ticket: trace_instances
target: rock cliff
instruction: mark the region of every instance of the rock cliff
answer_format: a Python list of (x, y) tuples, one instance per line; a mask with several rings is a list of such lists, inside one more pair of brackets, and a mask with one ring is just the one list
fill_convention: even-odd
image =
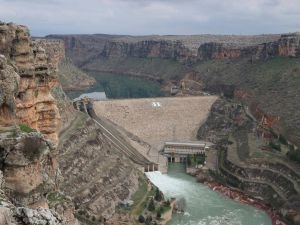
[[(204, 139), (215, 143), (219, 152), (218, 165), (218, 170), (221, 175), (225, 177), (225, 182), (232, 186), (237, 187), (254, 196), (259, 196), (276, 208), (287, 218), (293, 218), (296, 222), (300, 211), (299, 202), (300, 204), (300, 172), (297, 164), (290, 162), (282, 157), (280, 152), (272, 149), (273, 145), (269, 145), (269, 140), (270, 136), (265, 134), (269, 131), (259, 125), (243, 105), (236, 101), (220, 99), (213, 106), (207, 121), (198, 131), (198, 137), (202, 140)], [(274, 138), (273, 143), (277, 139)]]
[[(51, 90), (58, 85), (57, 80), (57, 73), (56, 66), (51, 63), (44, 49), (37, 43), (31, 40), (27, 27), (19, 25), (0, 23), (0, 37), (1, 41), (0, 46), (0, 84), (1, 88), (0, 97), (1, 118), (0, 125), (0, 160), (2, 180), (0, 189), (3, 196), (0, 202), (0, 208), (4, 213), (1, 219), (9, 224), (24, 224), (29, 225), (50, 223), (56, 225), (64, 225), (68, 223), (65, 220), (53, 212), (47, 209), (39, 210), (31, 210), (39, 207), (48, 208), (47, 195), (56, 189), (57, 183), (61, 181), (59, 174), (58, 164), (54, 155), (58, 141), (58, 134), (60, 127), (60, 115), (55, 100), (51, 94)], [(20, 206), (25, 208), (18, 208)]]
[(116, 208), (120, 202), (130, 199), (132, 195), (138, 188), (138, 179), (141, 175), (137, 167), (123, 151), (115, 147), (114, 143), (102, 133), (97, 124), (85, 114), (74, 111), (69, 101), (62, 90), (58, 78), (58, 68), (65, 53), (60, 50), (62, 42), (42, 40), (31, 41), (27, 27), (18, 25), (1, 23), (0, 28), (0, 133), (0, 222), (12, 225), (76, 225), (88, 223), (103, 222), (114, 215)]
[[(50, 91), (57, 83), (57, 74), (54, 66), (48, 62), (44, 49), (31, 41), (28, 29), (23, 26), (19, 26), (12, 24), (0, 24), (0, 35), (1, 39), (0, 48), (0, 53), (7, 57), (15, 68), (20, 77), (20, 81), (18, 85), (18, 93), (15, 97), (16, 119), (19, 123), (24, 123), (30, 127), (38, 130), (47, 135), (52, 140), (57, 143), (58, 139), (59, 121), (60, 116), (53, 97), (51, 96)], [(6, 104), (2, 104), (1, 107), (5, 107)]]

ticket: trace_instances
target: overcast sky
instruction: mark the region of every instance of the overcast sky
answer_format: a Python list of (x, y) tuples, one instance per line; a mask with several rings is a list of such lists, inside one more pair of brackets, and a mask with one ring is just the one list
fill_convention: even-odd
[(201, 34), (205, 33), (220, 34), (247, 34), (280, 33), (300, 31), (300, 0), (0, 0), (0, 20), (7, 22), (13, 22), (29, 26), (32, 34), (38, 36), (50, 34), (93, 33), (124, 34), (140, 35), (153, 34)]

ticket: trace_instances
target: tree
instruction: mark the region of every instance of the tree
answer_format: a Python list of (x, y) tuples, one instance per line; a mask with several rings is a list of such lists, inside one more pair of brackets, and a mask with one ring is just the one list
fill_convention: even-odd
[(143, 215), (140, 215), (138, 219), (139, 223), (144, 223), (145, 221), (145, 219)]
[(157, 216), (157, 219), (160, 219), (161, 217), (161, 211), (159, 209), (157, 212), (156, 218)]
[(154, 201), (151, 197), (151, 199), (148, 206), (148, 210), (153, 212), (154, 210), (155, 212), (155, 206)]
[(155, 200), (160, 202), (161, 200), (162, 202), (162, 194), (158, 188), (156, 188), (155, 196)]

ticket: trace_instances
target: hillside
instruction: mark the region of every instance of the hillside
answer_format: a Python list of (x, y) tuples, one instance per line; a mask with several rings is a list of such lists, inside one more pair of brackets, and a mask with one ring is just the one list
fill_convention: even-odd
[(156, 80), (166, 86), (165, 90), (169, 90), (170, 82), (178, 84), (182, 78), (187, 78), (202, 83), (206, 86), (205, 90), (220, 93), (229, 88), (237, 95), (242, 95), (243, 101), (253, 109), (275, 118), (279, 117), (279, 123), (272, 124), (273, 128), (297, 145), (300, 144), (299, 120), (297, 98), (300, 94), (298, 88), (299, 81), (298, 68), (299, 35), (295, 33), (280, 35), (268, 35), (246, 36), (224, 35), (160, 36), (142, 36), (138, 37), (130, 36), (94, 35), (60, 35), (47, 37), (62, 39), (65, 43), (66, 53), (74, 62), (78, 66), (87, 72), (91, 72), (96, 76), (97, 72), (107, 72), (121, 74), (125, 76), (135, 76), (143, 78)]

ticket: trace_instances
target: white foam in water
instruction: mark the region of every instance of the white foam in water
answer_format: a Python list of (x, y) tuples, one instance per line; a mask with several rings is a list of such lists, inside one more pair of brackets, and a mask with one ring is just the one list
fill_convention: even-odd
[(182, 170), (178, 170), (177, 165), (173, 166), (169, 170), (169, 174), (163, 174), (158, 171), (145, 173), (147, 176), (155, 186), (159, 187), (167, 198), (174, 197), (178, 200), (183, 198), (186, 203), (186, 212), (183, 214), (174, 214), (173, 218), (167, 225), (258, 225), (256, 224), (265, 225), (271, 225), (271, 220), (265, 213), (250, 206), (238, 203), (219, 194), (214, 192), (204, 185), (195, 182), (195, 179), (185, 174)]

